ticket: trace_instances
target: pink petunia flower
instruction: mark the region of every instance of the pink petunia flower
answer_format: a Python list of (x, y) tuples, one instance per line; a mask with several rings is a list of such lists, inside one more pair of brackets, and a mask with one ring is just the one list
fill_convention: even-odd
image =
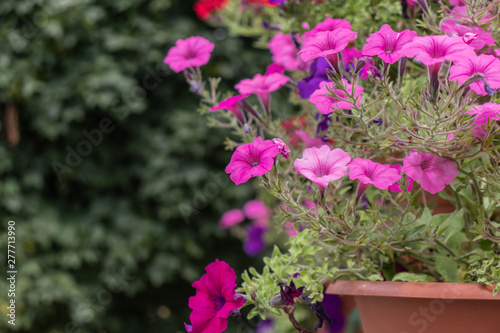
[(196, 290), (196, 295), (189, 298), (189, 302), (188, 306), (193, 310), (190, 315), (191, 326), (191, 333), (218, 333), (222, 332), (227, 328), (228, 318), (231, 312), (242, 307), (244, 303), (244, 297), (239, 297), (235, 298), (236, 294), (235, 288), (236, 275), (234, 271), (228, 264), (223, 261), (216, 260), (205, 268), (206, 272), (199, 280), (194, 282), (192, 285)]
[(239, 101), (249, 96), (249, 94), (245, 94), (243, 95), (239, 95), (227, 98), (226, 100), (221, 101), (218, 105), (214, 106), (209, 110), (211, 111), (222, 110), (227, 110), (231, 112), (237, 119), (242, 125), (246, 122), (245, 117), (241, 109), (238, 104)]
[(370, 56), (378, 56), (386, 63), (393, 64), (401, 58), (405, 56), (402, 51), (403, 46), (413, 40), (417, 35), (416, 31), (406, 30), (399, 33), (395, 32), (387, 23), (381, 27), (379, 31), (371, 35), (367, 39), (367, 44), (364, 45), (362, 51), (363, 55)]
[(292, 71), (295, 70), (305, 70), (307, 66), (305, 62), (300, 59), (298, 55), (298, 50), (294, 43), (290, 34), (284, 34), (280, 32), (270, 40), (269, 45), (270, 52), (272, 53), (272, 60), (275, 64), (283, 66), (288, 70)]
[(435, 194), (443, 190), (447, 184), (451, 184), (458, 174), (456, 163), (452, 161), (433, 154), (414, 151), (410, 151), (410, 154), (404, 158), (402, 172), (406, 174), (414, 180), (419, 181), (422, 188), (430, 193)]
[(282, 140), (278, 138), (274, 138), (273, 140), (272, 138), (272, 142), (278, 145), (279, 151), (282, 156), (288, 160), (289, 156), (290, 150), (283, 140)]
[(211, 53), (214, 48), (214, 44), (202, 37), (194, 36), (183, 40), (181, 39), (177, 40), (175, 46), (170, 49), (164, 60), (165, 64), (169, 65), (172, 70), (177, 73), (187, 68), (201, 66), (207, 64), (210, 58)]
[[(388, 190), (393, 192), (397, 192), (401, 193), (403, 191), (402, 188), (402, 184), (398, 182), (396, 182), (388, 187)], [(407, 176), (407, 180), (404, 185), (406, 186), (406, 190), (407, 192), (411, 192), (414, 180)], [(398, 171), (398, 174), (401, 174), (402, 166), (400, 165), (388, 165), (392, 168)]]
[(315, 59), (319, 57), (325, 57), (328, 61), (334, 70), (339, 71), (338, 62), (338, 53), (345, 49), (349, 42), (350, 41), (356, 39), (357, 33), (346, 29), (337, 29), (333, 31), (325, 31), (319, 32), (313, 37), (307, 39), (299, 53), (303, 61), (307, 61)]
[[(357, 60), (364, 57), (361, 51), (355, 48), (347, 48), (342, 51), (342, 62), (347, 71), (354, 71), (355, 60)], [(361, 69), (360, 74), (360, 78), (363, 79), (369, 77), (370, 66), (366, 65)]]
[[(324, 114), (328, 114), (333, 112), (333, 109), (345, 109), (349, 110), (353, 108), (353, 104), (343, 100), (347, 100), (348, 98), (344, 92), (340, 89), (336, 89), (333, 82), (324, 82), (326, 81), (320, 83), (320, 88), (318, 89), (310, 96), (309, 101), (314, 104), (315, 104), (319, 111)], [(354, 96), (355, 98), (361, 95), (364, 89), (364, 88), (357, 86), (354, 92)], [(352, 93), (352, 85), (347, 82), (347, 80), (343, 79), (346, 89), (350, 93)], [(356, 105), (359, 106), (361, 102), (361, 98), (357, 98)], [(338, 97), (332, 97), (330, 91), (334, 92)]]
[(245, 215), (248, 219), (259, 219), (264, 217), (268, 217), (272, 214), (271, 213), (268, 207), (261, 200), (255, 199), (256, 200), (251, 200), (245, 203), (244, 208), (243, 206), (243, 211)]
[(294, 165), (297, 174), (300, 174), (304, 176), (321, 187), (326, 188), (330, 182), (342, 178), (347, 172), (347, 164), (351, 159), (350, 154), (338, 148), (332, 150), (327, 146), (325, 145), (320, 148), (313, 147), (305, 149), (303, 153), (303, 158), (295, 160)]
[[(488, 84), (489, 88), (500, 89), (500, 76), (498, 75), (500, 72), (500, 60), (494, 56), (482, 54), (483, 55), (465, 58), (462, 60), (455, 62), (457, 63), (450, 68), (450, 72), (449, 81), (458, 81), (459, 84), (463, 84), (472, 74), (480, 73), (484, 75), (484, 81)], [(469, 87), (476, 93), (484, 96), (488, 93), (484, 82), (482, 80), (471, 83)]]
[(306, 148), (310, 148), (315, 147), (319, 148), (325, 145), (325, 143), (322, 139), (314, 137), (311, 137), (308, 133), (304, 131), (296, 130), (295, 133), (299, 138), (305, 144)]
[(476, 116), (472, 124), (474, 125), (471, 130), (473, 131), (473, 136), (480, 139), (485, 138), (487, 134), (486, 129), (486, 125), (488, 121), (500, 119), (500, 105), (494, 103), (488, 102), (481, 105), (478, 105), (466, 112), (469, 114)]
[(244, 221), (245, 217), (242, 210), (240, 209), (236, 209), (236, 208), (225, 212), (219, 221), (219, 227), (223, 229), (226, 229)]
[(386, 189), (400, 179), (401, 177), (397, 170), (388, 165), (377, 163), (367, 159), (356, 158), (348, 164), (349, 170), (349, 179), (353, 180), (358, 179), (362, 184), (367, 185), (373, 184), (376, 187), (380, 189)]
[(472, 57), (476, 55), (473, 48), (465, 43), (460, 37), (452, 37), (444, 35), (433, 36), (415, 37), (412, 42), (407, 43), (403, 48), (402, 52), (406, 57), (411, 58), (415, 57), (421, 62), (428, 67), (428, 71), (432, 90), (436, 92), (439, 86), (438, 74), (444, 61), (455, 61)]
[(285, 70), (285, 67), (280, 65), (276, 64), (273, 63), (268, 66), (265, 73), (265, 76), (276, 73), (283, 74), (284, 74)]
[(274, 74), (265, 75), (257, 74), (251, 79), (245, 79), (236, 84), (235, 88), (242, 94), (256, 94), (261, 102), (264, 109), (269, 113), (270, 107), (270, 103), (271, 93), (279, 89), (289, 81), (289, 78), (279, 73), (272, 73)]
[(250, 178), (263, 175), (271, 170), (274, 164), (274, 158), (279, 152), (278, 146), (269, 140), (262, 141), (262, 139), (259, 135), (252, 143), (244, 144), (236, 148), (236, 150), (233, 154), (230, 162), (225, 171), (226, 173), (231, 174), (230, 179), (237, 185), (247, 182)]
[(495, 44), (495, 41), (490, 33), (486, 32), (481, 28), (477, 26), (472, 26), (457, 23), (456, 20), (451, 19), (447, 20), (441, 24), (441, 28), (444, 32), (450, 36), (455, 36), (462, 37), (465, 43), (471, 46), (473, 49), (478, 50), (482, 48), (487, 45), (490, 46)]
[(352, 26), (351, 26), (350, 22), (344, 19), (338, 19), (326, 18), (324, 21), (317, 24), (314, 29), (304, 33), (303, 36), (305, 38), (311, 38), (315, 36), (320, 32), (327, 31), (333, 31), (339, 29), (343, 29), (352, 30)]

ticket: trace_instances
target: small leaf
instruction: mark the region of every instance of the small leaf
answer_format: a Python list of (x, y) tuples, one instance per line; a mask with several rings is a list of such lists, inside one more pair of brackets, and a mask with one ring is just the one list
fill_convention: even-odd
[(444, 256), (437, 256), (436, 261), (436, 268), (439, 274), (444, 278), (446, 282), (458, 282), (458, 268), (456, 262), (452, 259), (448, 257)]

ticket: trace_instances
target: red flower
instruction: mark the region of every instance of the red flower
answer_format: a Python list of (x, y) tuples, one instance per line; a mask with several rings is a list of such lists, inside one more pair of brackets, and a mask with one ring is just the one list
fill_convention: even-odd
[(224, 9), (228, 1), (229, 0), (199, 0), (194, 4), (193, 8), (195, 12), (200, 19), (207, 19), (211, 16), (214, 11), (219, 11)]
[(192, 286), (197, 289), (196, 295), (189, 298), (189, 306), (192, 310), (190, 318), (193, 327), (189, 327), (191, 333), (219, 333), (224, 331), (227, 327), (228, 320), (227, 319), (231, 312), (242, 307), (245, 299), (242, 297), (235, 298), (236, 294), (235, 290), (236, 284), (236, 275), (234, 271), (228, 264), (217, 259), (214, 263), (209, 264), (206, 268), (206, 274), (201, 277), (200, 280), (194, 282)]

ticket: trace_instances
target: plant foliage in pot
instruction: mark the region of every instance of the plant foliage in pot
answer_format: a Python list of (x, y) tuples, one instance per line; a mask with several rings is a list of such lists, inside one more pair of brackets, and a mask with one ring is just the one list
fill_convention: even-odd
[(275, 224), (292, 224), (296, 230), (286, 247), (275, 246), (261, 273), (252, 268), (242, 274), (243, 285), (235, 290), (236, 275), (227, 263), (218, 260), (207, 267), (207, 274), (193, 284), (197, 291), (188, 304), (193, 310), (187, 330), (194, 332), (217, 332), (226, 329), (228, 316), (239, 314), (240, 307), (251, 306), (248, 317), (286, 314), (294, 328), (301, 332), (310, 332), (295, 317), (296, 303), (305, 303), (318, 318), (317, 329), (330, 319), (321, 302), (325, 293), (355, 295), (366, 333), (393, 332), (494, 332), (493, 317), (500, 312), (500, 303), (495, 296), (500, 288), (500, 200), (499, 133), (500, 107), (497, 91), (500, 87), (500, 64), (494, 45), (500, 36), (494, 13), (499, 13), (498, 2), (472, 1), (453, 1), (428, 4), (424, 1), (380, 2), (362, 12), (352, 3), (365, 4), (361, 1), (289, 1), (232, 1), (217, 8), (209, 20), (227, 25), (232, 33), (259, 36), (258, 45), (269, 47), (273, 62), (265, 72), (239, 82), (231, 92), (218, 92), (219, 79), (204, 79), (202, 65), (208, 63), (214, 44), (201, 36), (180, 40), (168, 52), (164, 62), (177, 72), (183, 72), (192, 91), (200, 97), (202, 113), (210, 119), (209, 124), (232, 129), (226, 144), (234, 152), (225, 170), (236, 185), (251, 181), (258, 182), (260, 194), (275, 197)]

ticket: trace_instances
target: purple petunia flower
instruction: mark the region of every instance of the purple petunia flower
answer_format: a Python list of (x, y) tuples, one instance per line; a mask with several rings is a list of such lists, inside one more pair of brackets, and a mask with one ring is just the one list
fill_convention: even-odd
[(324, 81), (330, 81), (326, 73), (326, 69), (330, 67), (327, 60), (323, 56), (312, 63), (310, 69), (311, 75), (298, 82), (299, 93), (302, 99), (308, 99), (312, 94), (315, 90), (319, 89), (320, 83)]
[(244, 250), (248, 255), (252, 257), (256, 256), (263, 250), (264, 246), (264, 236), (266, 229), (259, 226), (250, 226), (247, 230), (247, 239), (243, 246)]

